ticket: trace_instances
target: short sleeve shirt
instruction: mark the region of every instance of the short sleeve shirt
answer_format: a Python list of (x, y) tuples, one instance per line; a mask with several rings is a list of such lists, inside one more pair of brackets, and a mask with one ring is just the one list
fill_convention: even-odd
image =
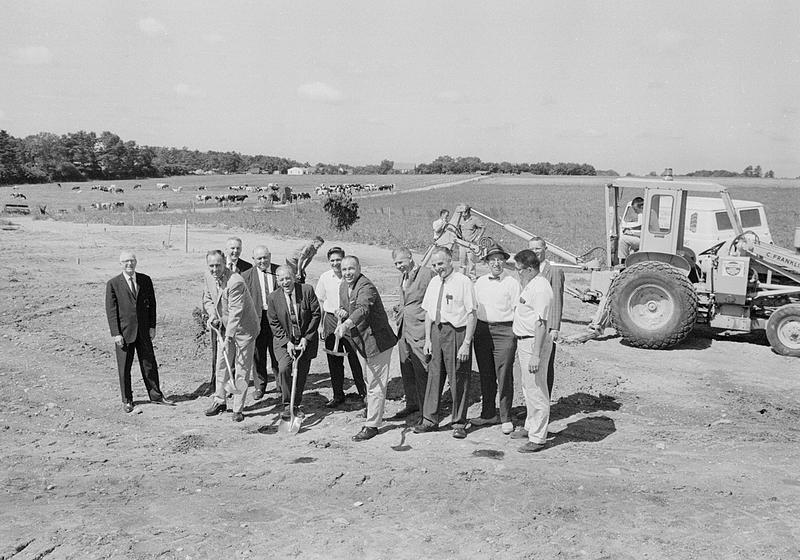
[(339, 307), (339, 290), (342, 278), (337, 277), (333, 270), (329, 270), (321, 274), (316, 285), (315, 293), (322, 306), (323, 310), (328, 313), (334, 313)]
[[(477, 309), (477, 305), (472, 281), (462, 273), (454, 271), (444, 280), (444, 289), (441, 304), (441, 321), (449, 323), (458, 328), (466, 326), (469, 314)], [(432, 278), (427, 288), (423, 299), (422, 306), (431, 320), (435, 320), (437, 309), (438, 295), (443, 282), (438, 275)]]
[(479, 230), (484, 227), (484, 223), (479, 218), (472, 213), (469, 218), (462, 220), (460, 224), (461, 230), (464, 237), (467, 241), (475, 241)]
[(493, 279), (489, 273), (477, 279), (474, 286), (477, 303), (477, 319), (486, 322), (512, 322), (514, 317), (514, 308), (518, 302), (521, 288), (517, 279), (503, 271), (497, 279)]
[(538, 322), (547, 320), (553, 300), (553, 291), (548, 281), (542, 275), (536, 275), (522, 290), (514, 314), (513, 331), (516, 336), (533, 336)]

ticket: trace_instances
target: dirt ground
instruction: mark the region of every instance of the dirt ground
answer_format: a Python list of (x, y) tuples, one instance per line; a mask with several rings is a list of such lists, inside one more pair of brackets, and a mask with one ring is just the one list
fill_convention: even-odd
[[(300, 434), (289, 438), (277, 434), (276, 392), (255, 404), (249, 395), (243, 424), (233, 423), (229, 414), (208, 418), (202, 415), (210, 400), (196, 391), (210, 377), (209, 350), (196, 342), (192, 310), (199, 305), (205, 249), (223, 246), (227, 230), (191, 230), (188, 254), (181, 233), (164, 227), (135, 228), (21, 219), (19, 229), (1, 231), (0, 290), (0, 425), (2, 493), (0, 513), (0, 559), (113, 558), (389, 558), (792, 559), (800, 557), (800, 360), (774, 355), (761, 337), (728, 337), (700, 332), (669, 352), (628, 348), (613, 335), (581, 346), (559, 345), (548, 449), (532, 456), (517, 453), (518, 442), (503, 435), (498, 426), (471, 430), (466, 440), (454, 440), (448, 431), (417, 435), (399, 422), (387, 423), (378, 437), (358, 445), (349, 438), (361, 428), (357, 410), (332, 412), (322, 406), (331, 394), (324, 356), (314, 362), (303, 402), (309, 415)], [(106, 280), (119, 272), (118, 253), (125, 245), (136, 248), (140, 270), (153, 278), (160, 307), (156, 350), (164, 393), (177, 401), (175, 408), (148, 404), (137, 366), (133, 366), (135, 413), (123, 413), (103, 301)], [(346, 250), (363, 258), (365, 274), (376, 282), (389, 308), (397, 298), (397, 278), (387, 249), (347, 244)], [(593, 308), (570, 299), (566, 304), (564, 333), (574, 333), (586, 324)], [(302, 242), (243, 234), (246, 256), (257, 241), (265, 241), (278, 259)], [(403, 407), (396, 355), (386, 415)], [(479, 414), (477, 372), (473, 372), (471, 417)], [(327, 265), (320, 257), (309, 270), (314, 281)], [(568, 275), (568, 282), (586, 282), (581, 275)]]

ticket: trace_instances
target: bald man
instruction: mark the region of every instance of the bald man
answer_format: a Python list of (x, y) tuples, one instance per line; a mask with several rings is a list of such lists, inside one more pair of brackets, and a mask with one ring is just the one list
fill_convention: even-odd
[(107, 281), (105, 302), (108, 323), (115, 347), (123, 409), (127, 413), (132, 412), (134, 408), (130, 374), (134, 356), (137, 355), (144, 383), (151, 401), (160, 404), (174, 404), (163, 397), (160, 387), (158, 369), (151, 340), (156, 336), (156, 300), (153, 285), (149, 276), (136, 272), (137, 260), (133, 251), (123, 251), (118, 259), (123, 272)]

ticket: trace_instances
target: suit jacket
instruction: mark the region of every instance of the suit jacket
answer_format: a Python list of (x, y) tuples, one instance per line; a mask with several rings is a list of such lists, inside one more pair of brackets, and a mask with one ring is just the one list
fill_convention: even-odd
[(109, 327), (112, 336), (122, 335), (125, 343), (132, 343), (140, 336), (149, 337), (149, 328), (156, 328), (156, 300), (153, 285), (149, 276), (136, 272), (135, 276), (138, 289), (137, 295), (134, 299), (126, 277), (123, 272), (109, 280), (106, 286), (106, 310)]
[[(261, 272), (257, 267), (252, 267), (241, 274), (250, 293), (257, 314), (260, 318), (263, 310), (261, 286), (258, 276)], [(278, 267), (275, 263), (271, 263), (269, 272), (272, 276), (273, 290), (278, 290), (279, 288), (275, 274)], [(270, 294), (269, 287), (267, 284), (267, 296)]]
[[(241, 258), (237, 260), (237, 270), (239, 274), (241, 274), (246, 271), (254, 267), (253, 266), (252, 264), (245, 260)], [(226, 259), (226, 269), (228, 264)]]
[(340, 286), (340, 307), (348, 312), (348, 319), (354, 323), (347, 336), (359, 353), (366, 358), (375, 356), (393, 347), (397, 343), (397, 338), (390, 325), (379, 294), (373, 283), (363, 275), (359, 275), (356, 279), (350, 292), (348, 283), (343, 281)]
[(560, 330), (563, 310), (564, 286), (564, 273), (562, 268), (551, 264), (549, 260), (544, 260), (540, 267), (540, 273), (550, 284), (554, 295), (547, 321), (548, 330)]
[[(318, 332), (321, 316), (320, 306), (313, 287), (307, 284), (301, 284), (296, 282), (294, 288), (294, 297), (299, 309), (298, 321), (301, 336), (307, 340), (307, 344), (304, 357), (311, 359), (317, 356), (319, 337)], [(286, 347), (291, 337), (290, 313), (288, 307), (284, 290), (280, 288), (268, 294), (268, 306), (267, 315), (273, 335), (273, 343), (275, 347)]]
[(241, 275), (237, 273), (232, 273), (221, 293), (216, 306), (217, 312), (225, 328), (225, 336), (234, 338), (238, 346), (242, 347), (247, 344), (259, 334), (260, 328), (260, 315), (256, 314), (249, 292)]
[(433, 271), (429, 267), (418, 266), (418, 268), (410, 273), (406, 289), (403, 289), (401, 276), (400, 288), (401, 296), (400, 309), (398, 317), (398, 337), (414, 342), (425, 341), (425, 322), (426, 312), (421, 306), (427, 287), (433, 275)]
[(219, 287), (215, 278), (207, 271), (204, 276), (203, 308), (210, 319), (221, 319), (217, 306), (223, 290), (226, 286), (231, 274), (230, 270), (224, 268), (221, 280), (221, 287)]

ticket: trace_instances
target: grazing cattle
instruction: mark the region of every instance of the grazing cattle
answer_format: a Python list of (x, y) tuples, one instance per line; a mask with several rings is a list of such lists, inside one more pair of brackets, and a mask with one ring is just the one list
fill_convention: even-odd
[(389, 191), (393, 190), (395, 185), (393, 183), (391, 184), (385, 184), (380, 186), (379, 189), (381, 191)]
[(218, 195), (213, 198), (219, 203), (217, 204), (236, 203), (242, 203), (249, 196), (245, 194), (224, 194), (222, 195)]
[(141, 184), (135, 184), (133, 187), (134, 190), (140, 189), (141, 188)]
[(156, 183), (156, 188), (161, 190), (165, 190), (169, 188), (169, 185), (166, 183)]
[(182, 186), (177, 186), (179, 187), (172, 188), (171, 190), (176, 193), (178, 193), (182, 192), (183, 188)]
[(120, 194), (124, 193), (124, 189), (123, 188), (112, 185), (111, 187), (110, 185), (108, 192), (112, 193), (116, 193)]
[(122, 201), (116, 201), (111, 203), (110, 204), (110, 209), (115, 210), (124, 208), (126, 202)]
[(204, 204), (211, 200), (213, 196), (209, 195), (201, 195), (199, 194), (195, 196), (195, 199), (199, 202)]
[[(81, 189), (81, 187), (79, 186), (75, 186), (70, 189), (73, 191), (80, 191)], [(93, 186), (92, 188), (94, 188)]]
[(199, 186), (198, 189), (200, 191), (204, 191), (206, 190), (206, 186)]
[(269, 193), (271, 194), (262, 194), (258, 195), (258, 201), (264, 203), (271, 205), (279, 200), (279, 197), (275, 194)]
[(12, 198), (27, 199), (26, 195), (22, 193), (12, 192), (11, 195)]
[(158, 205), (158, 209), (166, 209), (168, 208), (168, 204), (166, 200), (161, 200)]

